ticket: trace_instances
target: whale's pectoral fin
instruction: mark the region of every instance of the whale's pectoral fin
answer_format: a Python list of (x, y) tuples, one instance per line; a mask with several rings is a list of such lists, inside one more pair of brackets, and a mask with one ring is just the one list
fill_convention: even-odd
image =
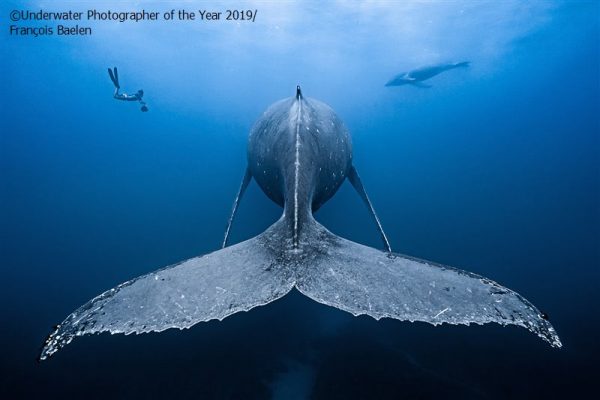
[(493, 322), (505, 325), (518, 325), (526, 328), (555, 347), (562, 347), (561, 343), (553, 327), (533, 305), (517, 293), (483, 277), (464, 271), (392, 253), (386, 253), (335, 236), (319, 225), (319, 242), (327, 246), (327, 251), (299, 270), (296, 286), (302, 293), (321, 303), (341, 309), (355, 315), (365, 314), (377, 319), (385, 317), (408, 321), (421, 321), (433, 324), (483, 324)]
[(430, 88), (433, 86), (423, 83), (422, 81), (418, 81), (414, 80), (415, 81), (408, 82), (412, 85), (421, 88)]
[(158, 332), (171, 328), (188, 328), (199, 322), (216, 319), (221, 320), (237, 312), (249, 310), (257, 306), (264, 305), (285, 295), (294, 285), (293, 275), (284, 267), (275, 268), (278, 261), (268, 246), (267, 232), (252, 239), (203, 256), (194, 258), (131, 280), (101, 294), (72, 313), (48, 336), (39, 358), (44, 360), (69, 343), (77, 336), (104, 332), (129, 334), (133, 333)]
[(386, 251), (391, 252), (391, 247), (378, 217), (361, 181), (360, 177), (357, 172), (354, 166), (352, 166), (349, 173), (347, 177), (348, 179), (368, 208), (373, 219), (381, 236)]
[(232, 225), (234, 219), (242, 197), (252, 178), (252, 176), (249, 168), (246, 168), (245, 174), (244, 176), (233, 205), (232, 212), (228, 221), (222, 245), (222, 248), (226, 247), (228, 239)]

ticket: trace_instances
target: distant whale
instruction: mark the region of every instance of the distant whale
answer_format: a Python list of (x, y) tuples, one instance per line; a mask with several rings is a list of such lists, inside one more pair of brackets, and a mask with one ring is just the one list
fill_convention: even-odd
[[(126, 334), (163, 331), (170, 328), (188, 328), (202, 321), (221, 320), (233, 314), (267, 304), (282, 297), (294, 288), (315, 301), (358, 315), (366, 314), (376, 319), (391, 318), (407, 321), (423, 321), (432, 324), (483, 324), (491, 322), (525, 327), (555, 347), (562, 347), (559, 338), (544, 314), (517, 293), (481, 276), (449, 267), (393, 253), (352, 161), (352, 147), (349, 134), (343, 123), (329, 106), (317, 100), (304, 98), (298, 86), (295, 96), (279, 101), (267, 109), (251, 130), (248, 145), (248, 165), (234, 204), (226, 231), (223, 249), (158, 270), (121, 284), (99, 295), (73, 312), (48, 336), (39, 358), (44, 360), (79, 336), (103, 332)], [(332, 197), (346, 179), (351, 183), (367, 206), (381, 236), (386, 251), (377, 250), (336, 236), (314, 219), (313, 212)], [(227, 239), (240, 201), (252, 177), (271, 200), (283, 207), (282, 217), (259, 236), (226, 248)], [(346, 212), (347, 219), (352, 217), (352, 212)]]
[(404, 73), (397, 75), (385, 84), (385, 86), (399, 86), (409, 84), (424, 88), (432, 87), (422, 82), (433, 77), (443, 72), (456, 68), (469, 66), (471, 63), (466, 61), (457, 63), (443, 64), (423, 67)]

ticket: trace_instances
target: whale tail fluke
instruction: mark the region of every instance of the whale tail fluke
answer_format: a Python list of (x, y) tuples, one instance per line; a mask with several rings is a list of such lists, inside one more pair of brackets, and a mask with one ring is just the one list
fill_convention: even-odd
[(454, 64), (454, 67), (470, 67), (471, 62), (469, 61), (465, 61), (463, 62), (459, 62)]
[(291, 243), (289, 222), (283, 217), (261, 234), (248, 240), (200, 257), (196, 257), (128, 281), (97, 296), (72, 313), (48, 336), (39, 358), (43, 361), (79, 336), (103, 332), (131, 334), (163, 331), (170, 328), (188, 328), (202, 321), (221, 320), (233, 314), (267, 304), (284, 296), (294, 287), (313, 300), (358, 315), (365, 314), (377, 319), (386, 317), (406, 321), (421, 321), (433, 324), (483, 324), (491, 322), (525, 327), (555, 347), (562, 347), (555, 331), (544, 315), (520, 295), (486, 278), (464, 271), (364, 246), (334, 235), (311, 217), (305, 224), (297, 248)]

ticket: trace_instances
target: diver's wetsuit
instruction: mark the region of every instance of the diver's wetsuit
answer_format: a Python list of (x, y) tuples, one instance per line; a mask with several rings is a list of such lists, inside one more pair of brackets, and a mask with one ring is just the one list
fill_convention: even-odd
[(131, 95), (124, 93), (119, 93), (120, 85), (119, 86), (118, 72), (116, 67), (113, 69), (108, 68), (108, 72), (112, 82), (114, 83), (115, 89), (113, 97), (118, 100), (129, 101), (138, 101), (142, 106), (140, 110), (144, 112), (148, 111), (146, 104), (142, 99), (144, 92), (140, 89), (135, 94)]

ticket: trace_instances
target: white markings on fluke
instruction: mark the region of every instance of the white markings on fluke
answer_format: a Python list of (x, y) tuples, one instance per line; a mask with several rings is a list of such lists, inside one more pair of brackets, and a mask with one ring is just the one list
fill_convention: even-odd
[(442, 310), (433, 317), (436, 318), (443, 314), (444, 313), (450, 309), (448, 307)]

